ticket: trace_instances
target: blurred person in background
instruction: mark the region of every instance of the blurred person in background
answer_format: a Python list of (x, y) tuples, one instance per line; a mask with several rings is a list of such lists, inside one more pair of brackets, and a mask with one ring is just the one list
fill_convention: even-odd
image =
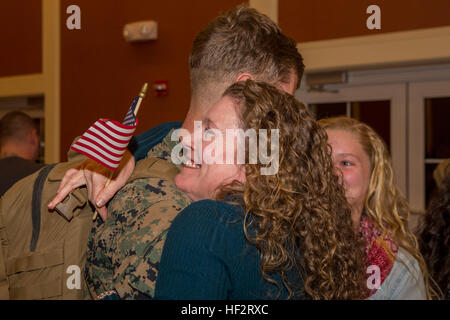
[(40, 169), (43, 165), (36, 162), (39, 156), (40, 142), (40, 138), (35, 124), (32, 118), (23, 112), (14, 111), (5, 115), (0, 121), (0, 145), (1, 149), (0, 154), (0, 197), (16, 182)]
[(450, 159), (447, 159), (438, 166), (433, 173), (434, 180), (436, 181), (436, 188), (433, 192), (430, 201), (427, 212), (422, 221), (422, 226), (419, 235), (419, 243), (421, 251), (427, 265), (430, 274), (440, 289), (444, 299), (450, 299)]

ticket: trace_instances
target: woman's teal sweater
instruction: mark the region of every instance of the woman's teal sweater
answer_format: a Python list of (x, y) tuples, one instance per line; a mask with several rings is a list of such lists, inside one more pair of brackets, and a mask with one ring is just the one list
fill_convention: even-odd
[[(183, 210), (174, 220), (168, 232), (161, 259), (155, 294), (155, 299), (243, 299), (286, 299), (288, 295), (287, 290), (282, 286), (279, 274), (270, 275), (280, 284), (280, 293), (277, 286), (263, 279), (260, 269), (259, 251), (245, 239), (243, 228), (243, 210), (239, 207), (233, 206), (224, 202), (204, 200), (192, 204)], [(302, 281), (298, 280), (296, 285), (303, 286)], [(298, 299), (304, 297), (294, 297)]]

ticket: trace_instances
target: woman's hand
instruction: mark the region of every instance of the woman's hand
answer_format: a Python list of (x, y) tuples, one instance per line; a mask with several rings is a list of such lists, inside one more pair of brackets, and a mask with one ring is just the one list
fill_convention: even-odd
[(134, 159), (130, 152), (127, 150), (124, 155), (119, 166), (109, 184), (107, 184), (111, 171), (107, 169), (91, 159), (87, 159), (80, 165), (67, 171), (58, 189), (57, 194), (47, 207), (53, 211), (57, 204), (64, 200), (67, 195), (73, 190), (81, 186), (87, 185), (89, 201), (95, 205), (102, 219), (106, 221), (107, 211), (105, 205), (115, 194), (119, 189), (123, 187), (134, 170), (135, 164)]

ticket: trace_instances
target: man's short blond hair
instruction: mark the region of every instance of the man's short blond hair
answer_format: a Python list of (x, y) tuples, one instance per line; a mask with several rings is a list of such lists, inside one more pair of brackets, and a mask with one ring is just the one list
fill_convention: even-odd
[(199, 33), (194, 41), (189, 60), (191, 73), (191, 89), (195, 92), (199, 86), (216, 82), (226, 82), (231, 84), (239, 74), (248, 73), (255, 77), (255, 79), (275, 84), (280, 83), (289, 83), (293, 71), (297, 77), (296, 89), (298, 88), (304, 71), (303, 59), (296, 47), (295, 41), (283, 34), (278, 26), (266, 16), (244, 5), (240, 5), (213, 20)]

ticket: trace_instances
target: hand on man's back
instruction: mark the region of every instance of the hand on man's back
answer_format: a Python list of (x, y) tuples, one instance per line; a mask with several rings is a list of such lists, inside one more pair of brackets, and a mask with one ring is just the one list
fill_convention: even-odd
[(107, 210), (105, 205), (125, 184), (135, 168), (135, 162), (131, 153), (126, 151), (119, 166), (110, 182), (108, 183), (111, 171), (92, 160), (88, 159), (78, 166), (67, 171), (58, 189), (57, 194), (48, 206), (49, 209), (53, 210), (57, 204), (64, 200), (67, 195), (73, 190), (81, 186), (87, 185), (89, 201), (95, 205), (102, 219), (106, 221), (107, 215)]

